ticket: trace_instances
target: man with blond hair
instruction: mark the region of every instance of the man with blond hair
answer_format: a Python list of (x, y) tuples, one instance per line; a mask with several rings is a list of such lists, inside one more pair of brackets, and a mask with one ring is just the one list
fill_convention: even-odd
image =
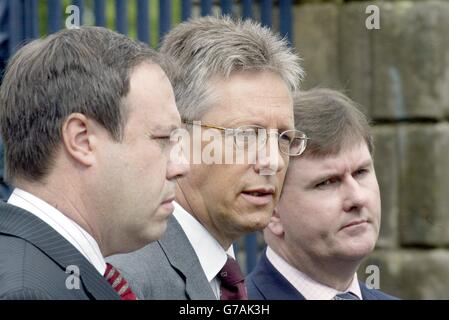
[[(224, 139), (228, 151), (245, 153), (244, 161), (227, 161), (224, 155), (217, 155), (218, 148), (212, 152), (216, 162), (207, 164), (204, 158), (198, 164), (193, 155), (190, 174), (178, 180), (176, 194), (176, 208), (165, 235), (161, 240), (134, 253), (115, 257), (111, 259), (128, 277), (140, 296), (145, 299), (247, 299), (246, 290), (240, 269), (235, 259), (232, 245), (239, 237), (265, 227), (278, 200), (289, 159), (300, 154), (305, 146), (305, 136), (294, 129), (292, 94), (297, 88), (302, 74), (298, 56), (292, 52), (287, 43), (268, 29), (252, 21), (234, 21), (229, 18), (204, 17), (180, 24), (167, 34), (162, 44), (161, 53), (175, 60), (179, 68), (178, 76), (171, 77), (179, 110), (187, 131), (193, 133), (190, 142), (194, 153), (199, 150), (203, 155), (209, 146), (203, 141), (195, 141), (195, 132)], [(267, 154), (250, 152), (257, 142), (258, 148), (270, 150)], [(221, 141), (215, 146), (222, 147)]]

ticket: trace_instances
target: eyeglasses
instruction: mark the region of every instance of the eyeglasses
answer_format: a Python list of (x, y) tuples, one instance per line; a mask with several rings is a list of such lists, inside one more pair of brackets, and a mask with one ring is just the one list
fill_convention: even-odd
[(258, 142), (265, 145), (270, 134), (274, 134), (278, 135), (278, 145), (281, 152), (289, 156), (298, 156), (302, 154), (306, 148), (308, 139), (305, 133), (294, 129), (284, 131), (280, 133), (276, 132), (268, 132), (268, 130), (261, 126), (255, 125), (247, 125), (236, 128), (226, 128), (214, 125), (202, 124), (198, 121), (183, 120), (183, 124), (198, 125), (205, 128), (216, 129), (223, 131), (227, 135), (233, 135), (235, 145), (239, 148), (246, 149)]

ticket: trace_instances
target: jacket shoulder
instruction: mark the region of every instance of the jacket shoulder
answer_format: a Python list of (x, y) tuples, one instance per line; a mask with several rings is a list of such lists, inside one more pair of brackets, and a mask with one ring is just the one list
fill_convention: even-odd
[(185, 292), (185, 282), (182, 276), (173, 268), (161, 247), (159, 241), (155, 241), (140, 249), (131, 253), (115, 255), (107, 258), (107, 260), (118, 269), (129, 283), (133, 291), (139, 298), (148, 300), (161, 299), (187, 299)]
[(8, 235), (0, 234), (0, 299), (86, 299), (87, 297), (82, 290), (71, 290), (67, 288), (66, 281), (69, 275), (57, 264), (43, 252), (32, 244), (21, 238)]
[(250, 300), (266, 300), (266, 298), (263, 294), (263, 293), (258, 287), (255, 282), (254, 275), (255, 274), (251, 273), (245, 278), (245, 281), (248, 293), (248, 296)]
[(0, 294), (0, 300), (54, 300), (54, 298), (52, 297), (46, 292), (40, 289), (33, 288), (33, 289), (22, 287), (23, 288), (12, 290), (11, 290), (3, 294)]

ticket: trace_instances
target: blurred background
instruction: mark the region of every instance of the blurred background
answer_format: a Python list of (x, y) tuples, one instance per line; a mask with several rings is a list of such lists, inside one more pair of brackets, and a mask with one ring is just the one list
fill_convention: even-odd
[[(233, 0), (77, 0), (0, 0), (0, 70), (2, 74), (8, 58), (22, 45), (28, 41), (77, 23), (76, 13), (71, 5), (78, 6), (80, 24), (105, 26), (156, 47), (164, 34), (181, 21), (197, 16), (227, 14), (238, 17), (255, 19), (286, 37), (302, 58), (307, 75), (301, 89), (319, 86), (342, 90), (359, 104), (362, 110), (372, 119), (376, 141), (375, 162), (382, 198), (382, 223), (380, 237), (375, 251), (360, 267), (359, 276), (362, 281), (372, 274), (370, 266), (378, 266), (381, 290), (405, 299), (449, 299), (449, 1), (353, 1)], [(247, 273), (252, 270), (264, 245), (261, 234), (255, 233), (235, 244), (239, 259)], [(366, 9), (373, 4), (379, 9), (379, 28), (368, 28), (366, 22), (373, 18), (374, 11)], [(0, 192), (3, 199), (7, 199), (9, 190), (1, 178)]]

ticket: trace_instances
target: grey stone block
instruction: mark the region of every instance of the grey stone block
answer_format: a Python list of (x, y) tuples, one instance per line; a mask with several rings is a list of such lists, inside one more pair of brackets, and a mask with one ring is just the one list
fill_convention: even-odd
[(401, 159), (400, 168), (400, 225), (401, 243), (405, 245), (417, 245), (436, 246), (449, 244), (449, 126), (446, 122), (439, 124), (417, 125), (399, 125), (399, 154)]
[(397, 127), (393, 125), (382, 125), (373, 127), (373, 133), (375, 140), (375, 147), (374, 158), (375, 168), (381, 195), (381, 204), (382, 213), (380, 233), (379, 238), (376, 247), (389, 248), (397, 246), (399, 237), (398, 232), (399, 208), (399, 173), (398, 164), (399, 160), (397, 151), (398, 147), (397, 140)]
[(375, 30), (366, 30), (365, 21), (367, 17), (365, 10), (369, 3), (349, 3), (341, 7), (339, 21), (339, 53), (340, 79), (342, 87), (351, 98), (362, 106), (362, 110), (371, 115), (372, 79), (371, 36), (373, 32), (378, 32)]
[(303, 65), (306, 72), (305, 80), (302, 85), (302, 88), (308, 89), (312, 87), (319, 86), (339, 88), (338, 55), (338, 10), (336, 5), (330, 4), (323, 4), (321, 5), (306, 5), (294, 7), (294, 36), (293, 45), (303, 59)]
[(449, 299), (449, 250), (442, 249), (430, 250), (423, 250), (412, 249), (408, 250), (377, 250), (363, 262), (358, 271), (359, 280), (363, 281), (372, 274), (366, 266), (377, 266), (379, 269), (380, 283), (380, 290), (386, 292), (402, 299)]
[(377, 118), (401, 119), (420, 118), (442, 119), (447, 112), (449, 97), (449, 38), (447, 34), (449, 27), (449, 2), (438, 1), (414, 2), (405, 1), (392, 3), (388, 2), (378, 3), (381, 15), (381, 28), (373, 32), (372, 44), (373, 56), (373, 100), (372, 117)]

